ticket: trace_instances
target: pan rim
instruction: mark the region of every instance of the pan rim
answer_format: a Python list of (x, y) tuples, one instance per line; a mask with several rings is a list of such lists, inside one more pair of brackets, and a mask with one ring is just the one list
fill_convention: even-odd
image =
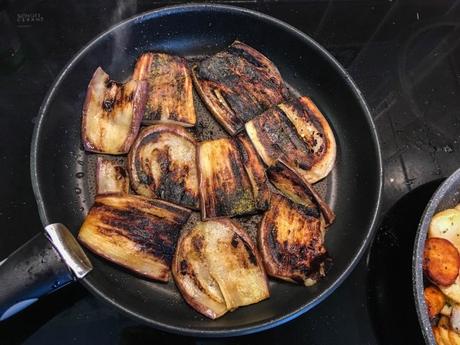
[(423, 262), (423, 252), (425, 247), (425, 243), (430, 223), (432, 218), (442, 199), (453, 184), (460, 182), (460, 168), (459, 168), (443, 181), (430, 198), (420, 219), (415, 239), (412, 260), (412, 281), (413, 293), (416, 306), (416, 310), (420, 326), (426, 343), (432, 345), (436, 345), (435, 339), (432, 331), (432, 327), (429, 319), (423, 291), (424, 291)]
[(244, 335), (266, 330), (285, 323), (303, 314), (316, 306), (325, 299), (343, 283), (353, 270), (362, 257), (374, 236), (381, 206), (381, 199), (383, 184), (383, 168), (380, 143), (375, 125), (367, 105), (361, 92), (349, 74), (331, 54), (311, 37), (287, 23), (263, 13), (235, 6), (215, 4), (188, 4), (164, 7), (139, 14), (118, 23), (98, 35), (77, 52), (61, 71), (53, 83), (46, 95), (38, 113), (38, 119), (34, 128), (31, 146), (31, 156), (30, 160), (32, 185), (38, 208), (39, 215), (42, 223), (45, 227), (49, 222), (42, 194), (38, 182), (37, 159), (40, 135), (44, 119), (48, 111), (49, 106), (60, 83), (67, 73), (92, 46), (116, 29), (133, 22), (140, 21), (171, 14), (198, 11), (224, 11), (251, 16), (281, 28), (295, 36), (325, 58), (338, 75), (343, 79), (359, 104), (364, 114), (374, 146), (377, 163), (377, 181), (376, 202), (373, 208), (369, 228), (364, 239), (345, 270), (332, 282), (330, 286), (310, 301), (301, 305), (289, 313), (265, 321), (257, 322), (238, 327), (214, 329), (195, 328), (193, 329), (171, 325), (145, 317), (133, 310), (125, 307), (108, 297), (93, 284), (88, 277), (82, 279), (83, 285), (96, 296), (131, 317), (163, 331), (184, 335), (203, 337), (224, 337)]

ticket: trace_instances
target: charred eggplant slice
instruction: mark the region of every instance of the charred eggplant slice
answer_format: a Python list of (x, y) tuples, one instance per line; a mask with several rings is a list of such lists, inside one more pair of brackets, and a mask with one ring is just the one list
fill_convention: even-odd
[(166, 124), (156, 124), (143, 129), (133, 145), (128, 158), (129, 172), (133, 189), (139, 194), (148, 197), (161, 199), (194, 209), (199, 209), (198, 182), (196, 160), (196, 142), (192, 135), (184, 128), (178, 125)]
[(117, 193), (129, 193), (129, 178), (126, 171), (124, 167), (115, 161), (106, 159), (102, 157), (98, 157), (97, 161), (96, 174), (96, 194)]
[(269, 297), (269, 291), (266, 277), (260, 257), (254, 244), (245, 231), (235, 222), (228, 219), (222, 219), (204, 222), (198, 222), (193, 229), (182, 233), (178, 243), (172, 266), (172, 271), (175, 282), (187, 303), (199, 312), (210, 318), (214, 319), (241, 306), (256, 303)]
[(325, 266), (327, 255), (324, 243), (325, 224), (318, 207), (304, 205), (295, 203), (289, 199), (278, 194), (272, 194), (270, 205), (261, 222), (258, 237), (259, 246), (267, 274), (274, 277), (293, 282), (297, 282), (309, 286), (315, 284), (319, 278), (325, 275)]
[(131, 80), (125, 84), (121, 84), (110, 80), (108, 75), (99, 66), (93, 76), (89, 84), (82, 114), (82, 140), (85, 151), (112, 154), (124, 154), (128, 152), (138, 133), (145, 107), (147, 92), (147, 86), (146, 82)]
[(144, 123), (150, 124), (154, 122), (164, 122), (180, 124), (187, 127), (196, 125), (196, 115), (193, 101), (192, 82), (189, 69), (187, 63), (182, 57), (159, 53), (148, 52), (141, 55), (136, 64), (133, 75), (133, 80), (145, 80), (148, 84), (148, 98), (146, 108), (143, 119)]
[(265, 168), (250, 140), (245, 133), (241, 133), (235, 138), (241, 154), (242, 162), (250, 181), (257, 210), (267, 210), (270, 199), (270, 191), (267, 182), (267, 177), (265, 172)]
[(107, 194), (96, 196), (95, 202), (88, 215), (81, 227), (78, 238), (85, 246), (95, 253), (111, 261), (149, 278), (165, 282), (169, 280), (170, 267), (180, 230), (189, 218), (191, 211), (181, 207), (159, 200), (150, 200), (140, 196), (125, 194)]
[(327, 121), (309, 97), (301, 97), (294, 100), (277, 105), (245, 124), (246, 131), (254, 146), (264, 162), (269, 166), (275, 165), (278, 160), (284, 161), (310, 183), (315, 183), (328, 175), (334, 165), (336, 154), (336, 144), (334, 135)]
[(318, 207), (324, 218), (326, 226), (328, 226), (334, 222), (335, 218), (335, 214), (326, 202), (322, 198), (310, 183), (307, 181), (293, 169), (283, 162), (281, 160), (266, 170), (269, 179), (272, 184), (287, 197), (292, 201), (305, 207), (310, 208)]
[(193, 77), (195, 86), (204, 102), (214, 116), (231, 135), (235, 135), (243, 128), (245, 123), (272, 106), (282, 102), (288, 97), (288, 93), (280, 74), (275, 65), (266, 57), (258, 51), (239, 41), (235, 41), (226, 49), (202, 61), (193, 68)]
[[(251, 180), (243, 163), (237, 143), (232, 138), (223, 138), (201, 142), (198, 147), (198, 164), (201, 214), (203, 219), (222, 217), (228, 217), (252, 213), (258, 209), (258, 206), (266, 206), (265, 196), (264, 192), (254, 195), (254, 189), (260, 189), (261, 180), (258, 180), (253, 187)], [(259, 168), (249, 168), (255, 180), (254, 174)]]

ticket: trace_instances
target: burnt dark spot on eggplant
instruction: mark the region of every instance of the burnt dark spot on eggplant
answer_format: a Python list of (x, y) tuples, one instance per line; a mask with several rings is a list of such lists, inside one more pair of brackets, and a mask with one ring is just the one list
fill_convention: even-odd
[(111, 112), (113, 109), (113, 108), (115, 101), (114, 99), (104, 99), (102, 106), (103, 110), (107, 112)]
[(248, 255), (249, 260), (251, 264), (256, 265), (257, 265), (257, 259), (253, 251), (249, 245), (248, 243), (247, 243), (243, 240), (244, 247)]
[(182, 261), (181, 259), (180, 266), (180, 272), (182, 275), (186, 275), (188, 270), (188, 263), (184, 258)]
[(115, 166), (114, 168), (117, 175), (118, 180), (119, 179), (128, 177), (127, 176), (126, 170), (123, 167), (119, 166)]
[(194, 248), (196, 252), (200, 253), (202, 251), (203, 247), (203, 241), (204, 241), (203, 237), (199, 236), (195, 236), (192, 238), (192, 242), (193, 248)]
[(237, 47), (233, 45), (229, 47), (228, 46), (227, 51), (231, 54), (243, 58), (251, 64), (259, 68), (263, 68), (264, 66), (258, 59), (243, 49)]
[(237, 248), (239, 243), (238, 238), (239, 240), (239, 236), (236, 234), (235, 233), (232, 237), (231, 244), (234, 248)]

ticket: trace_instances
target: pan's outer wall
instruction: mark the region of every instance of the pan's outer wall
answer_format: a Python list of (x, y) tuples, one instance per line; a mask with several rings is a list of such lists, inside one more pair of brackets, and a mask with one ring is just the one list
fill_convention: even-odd
[[(271, 298), (250, 307), (241, 308), (215, 321), (208, 320), (186, 306), (172, 283), (165, 285), (140, 279), (117, 267), (91, 255), (95, 270), (82, 281), (90, 291), (133, 317), (157, 328), (176, 333), (199, 336), (227, 336), (247, 334), (279, 325), (309, 310), (329, 295), (349, 274), (363, 253), (372, 238), (379, 207), (382, 184), (382, 170), (380, 150), (374, 124), (362, 96), (348, 75), (329, 53), (308, 37), (285, 23), (253, 11), (223, 5), (187, 5), (172, 7), (147, 13), (126, 21), (112, 28), (98, 37), (76, 55), (60, 74), (41, 107), (33, 138), (31, 158), (31, 176), (40, 214), (43, 224), (62, 222), (76, 233), (92, 201), (88, 181), (92, 176), (87, 163), (92, 157), (83, 153), (80, 138), (80, 114), (88, 82), (94, 70), (100, 65), (116, 80), (123, 80), (129, 77), (136, 58), (143, 50), (161, 50), (185, 56), (195, 56), (213, 53), (238, 39), (265, 53), (279, 68), (285, 80), (301, 93), (311, 96), (328, 118), (336, 135), (338, 147), (338, 158), (331, 178), (333, 191), (327, 196), (337, 215), (337, 222), (327, 231), (326, 244), (334, 261), (327, 277), (312, 288), (274, 281), (270, 282)], [(75, 174), (82, 171), (87, 174), (86, 178), (76, 178)]]
[(448, 178), (442, 183), (433, 195), (428, 204), (421, 219), (415, 241), (413, 256), (413, 265), (412, 269), (413, 275), (413, 289), (418, 317), (426, 343), (432, 345), (436, 345), (431, 326), (424, 297), (423, 260), (423, 255), (425, 243), (432, 217), (438, 212), (446, 209), (451, 208), (460, 203), (460, 169), (458, 169)]

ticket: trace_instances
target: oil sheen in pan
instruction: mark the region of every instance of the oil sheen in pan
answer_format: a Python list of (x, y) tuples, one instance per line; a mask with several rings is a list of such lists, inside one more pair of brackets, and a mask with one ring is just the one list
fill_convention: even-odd
[[(194, 127), (189, 129), (198, 141), (229, 137), (229, 136), (220, 124), (214, 118), (201, 100), (194, 88), (193, 93), (195, 108), (197, 116), (197, 123)], [(95, 187), (96, 163), (98, 154), (86, 153), (83, 156), (86, 189), (89, 192), (84, 203), (90, 207), (94, 201), (96, 188)], [(334, 183), (335, 167), (330, 174), (324, 179), (313, 186), (334, 210)], [(235, 218), (243, 225), (253, 240), (255, 240), (259, 223), (262, 218), (262, 214), (257, 214)], [(189, 229), (200, 219), (199, 212), (193, 212), (188, 222), (184, 227), (184, 232)], [(105, 158), (115, 160), (126, 167), (127, 156), (115, 156), (103, 155)], [(288, 89), (291, 97), (298, 97), (302, 95), (299, 92), (287, 84)], [(188, 58), (189, 63), (191, 64), (204, 58), (195, 56), (192, 58)], [(340, 149), (338, 148), (337, 157), (340, 153)], [(321, 110), (321, 103), (317, 105)], [(325, 113), (326, 120), (329, 114)], [(271, 184), (270, 189), (275, 190)], [(327, 234), (326, 236), (326, 246), (327, 244)]]

